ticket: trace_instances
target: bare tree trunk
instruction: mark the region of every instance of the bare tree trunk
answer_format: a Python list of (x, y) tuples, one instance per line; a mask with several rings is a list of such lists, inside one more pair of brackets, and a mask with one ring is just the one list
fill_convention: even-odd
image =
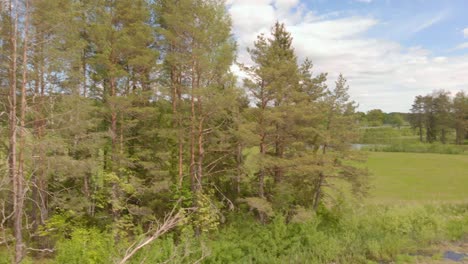
[[(263, 92), (264, 87), (264, 83), (262, 81), (261, 100), (262, 98), (261, 106), (261, 110), (259, 123), (260, 127), (260, 145), (259, 143), (260, 151), (260, 155), (262, 159), (265, 158), (266, 154), (266, 144), (265, 140), (267, 135), (265, 131), (265, 126), (264, 113), (266, 109), (267, 105), (267, 100), (265, 99), (264, 90)], [(264, 165), (262, 160), (262, 166), (258, 174), (258, 180), (259, 184), (258, 189), (258, 193), (260, 198), (265, 198), (264, 188), (265, 174), (265, 170)]]
[(200, 122), (199, 120), (198, 133), (198, 159), (197, 166), (198, 186), (199, 184), (198, 189), (202, 190), (202, 184), (201, 184), (203, 176), (203, 164), (204, 156), (203, 137), (203, 118), (201, 118)]
[[(23, 49), (22, 74), (21, 96), (20, 117), (19, 143), (18, 164), (18, 178), (17, 185), (18, 183), (17, 192), (18, 190), (17, 207), (15, 221), (15, 230), (22, 239), (21, 231), (22, 233), (22, 217), (24, 208), (25, 190), (25, 160), (26, 140), (25, 129), (26, 131), (25, 123), (27, 102), (26, 99), (27, 94), (26, 89), (27, 84), (28, 56), (29, 13), (29, 0), (26, 0), (25, 5), (25, 17)], [(18, 264), (23, 259), (23, 248), (24, 246), (21, 238), (16, 248), (17, 252), (15, 260)]]
[(86, 55), (86, 51), (84, 49), (82, 52), (81, 60), (82, 66), (81, 64), (82, 72), (82, 81), (83, 93), (83, 97), (86, 97), (87, 95), (87, 85), (86, 81), (87, 71)]
[(33, 232), (37, 231), (39, 225), (40, 219), (40, 209), (39, 202), (40, 200), (38, 184), (39, 180), (39, 174), (41, 174), (42, 163), (40, 153), (41, 146), (40, 137), (40, 107), (39, 103), (40, 99), (39, 97), (40, 91), (40, 84), (39, 77), (40, 79), (39, 61), (37, 58), (35, 61), (35, 66), (36, 71), (34, 85), (33, 105), (34, 109), (34, 114), (33, 131), (36, 142), (38, 142), (34, 146), (33, 152), (34, 160), (34, 167), (37, 168), (35, 172), (32, 173), (31, 180), (32, 184), (31, 188), (32, 192), (32, 196), (31, 215), (33, 223)]
[[(47, 189), (45, 149), (44, 144), (42, 141), (45, 133), (45, 126), (46, 124), (43, 109), (45, 95), (44, 78), (44, 65), (43, 67), (44, 59), (42, 53), (42, 44), (34, 51), (39, 58), (36, 59), (35, 64), (36, 71), (34, 84), (35, 83), (33, 99), (34, 116), (33, 131), (36, 143), (33, 150), (34, 162), (34, 166), (35, 170), (33, 171), (31, 180), (32, 200), (33, 203), (31, 207), (33, 222), (33, 230), (36, 231), (39, 224), (44, 224), (46, 219), (48, 218), (48, 196)], [(41, 43), (43, 39), (39, 39), (38, 42)]]
[[(19, 14), (18, 5), (18, 1), (15, 1), (15, 15), (13, 25), (13, 29), (10, 40), (12, 48), (10, 87), (10, 95), (14, 101), (11, 109), (15, 108), (10, 120), (12, 121), (10, 144), (11, 150), (11, 159), (10, 164), (13, 168), (11, 174), (13, 181), (14, 225), (15, 247), (15, 254), (14, 263), (20, 263), (23, 258), (23, 254), (24, 244), (22, 234), (23, 226), (22, 219), (24, 207), (24, 182), (25, 178), (24, 173), (24, 166), (25, 136), (25, 123), (26, 101), (27, 69), (28, 30), (29, 26), (29, 1), (26, 0), (26, 4), (25, 33), (23, 51), (22, 79), (21, 94), (20, 117), (19, 143), (18, 162), (16, 163), (16, 131), (17, 127), (16, 122), (16, 81), (17, 59), (18, 18)], [(13, 7), (11, 5), (10, 14), (12, 14)], [(18, 167), (16, 172), (14, 168), (15, 164)]]
[[(182, 186), (184, 174), (183, 173), (183, 156), (184, 148), (183, 150), (184, 138), (183, 140), (184, 134), (182, 130), (183, 122), (183, 118), (180, 112), (177, 115), (178, 121), (177, 119), (178, 125), (178, 148), (179, 146), (178, 153), (178, 172), (180, 184), (180, 186)], [(180, 86), (181, 82), (181, 74), (179, 71), (177, 78), (177, 82), (178, 86), (177, 89), (177, 99), (180, 105), (182, 101), (182, 90), (181, 92), (182, 87)]]
[[(277, 158), (282, 159), (284, 156), (284, 150), (282, 140), (283, 140), (281, 136), (279, 135), (281, 132), (279, 127), (277, 125), (277, 130), (276, 128), (277, 135), (275, 145), (275, 154)], [(280, 184), (281, 181), (283, 177), (283, 169), (282, 167), (277, 165), (274, 169), (274, 178), (275, 184)]]
[[(40, 144), (39, 154), (40, 170), (38, 173), (39, 176), (38, 181), (39, 196), (40, 202), (41, 223), (43, 224), (48, 217), (48, 182), (46, 176), (46, 152), (45, 147), (43, 143)], [(40, 119), (39, 127), (38, 138), (41, 139), (45, 136), (46, 122), (45, 118), (43, 113), (42, 113), (45, 102), (45, 92), (44, 69), (44, 63), (45, 62), (41, 61), (40, 72), (40, 101), (41, 113), (39, 117)]]
[(319, 178), (316, 187), (314, 195), (313, 206), (313, 210), (316, 211), (317, 211), (321, 196), (322, 195), (321, 191), (324, 180), (325, 178), (325, 176), (322, 171), (319, 175)]
[[(259, 183), (259, 187), (258, 191), (260, 199), (261, 198), (265, 198), (264, 189), (264, 188), (265, 168), (262, 167), (259, 172), (258, 179)], [(261, 136), (260, 149), (260, 154), (262, 158), (264, 158), (266, 154), (265, 139), (265, 135), (263, 132)], [(263, 163), (262, 166), (264, 166)]]
[(423, 134), (422, 127), (422, 123), (420, 123), (419, 126), (419, 130), (420, 142), (423, 142)]
[(237, 144), (236, 159), (237, 170), (236, 181), (236, 191), (238, 196), (240, 195), (241, 191), (241, 185), (242, 167), (243, 160), (242, 151), (242, 144), (240, 143)]
[[(199, 115), (198, 130), (198, 154), (197, 171), (197, 175), (198, 191), (202, 190), (203, 167), (204, 155), (204, 136), (203, 132), (204, 126), (203, 126), (205, 118), (203, 115), (203, 113), (202, 96), (198, 94), (197, 98), (198, 110)], [(201, 73), (197, 71), (197, 80), (196, 84), (198, 89), (200, 86), (200, 79)]]
[[(117, 112), (115, 99), (116, 95), (116, 87), (115, 78), (111, 76), (110, 81), (110, 102), (111, 120), (111, 124), (110, 128), (112, 149), (111, 159), (112, 163), (111, 165), (111, 169), (114, 173), (116, 171), (117, 163), (118, 157), (117, 159), (118, 144), (117, 139), (118, 141), (117, 120)], [(118, 207), (119, 192), (118, 187), (118, 183), (113, 181), (112, 186), (112, 210), (114, 221), (118, 220), (120, 213)]]
[(22, 251), (23, 247), (22, 242), (22, 233), (21, 212), (18, 212), (18, 196), (19, 192), (18, 187), (17, 156), (16, 150), (17, 146), (17, 115), (16, 111), (17, 105), (16, 84), (17, 60), (17, 30), (18, 18), (17, 9), (15, 13), (13, 13), (13, 6), (17, 8), (18, 0), (14, 2), (10, 1), (10, 18), (12, 21), (12, 27), (10, 31), (10, 39), (11, 51), (9, 75), (10, 86), (9, 90), (10, 94), (9, 103), (9, 126), (10, 130), (9, 141), (9, 174), (12, 185), (12, 193), (14, 220), (15, 251), (15, 263), (19, 263), (22, 258)]
[[(194, 67), (192, 67), (192, 73), (191, 96), (191, 116), (190, 139), (190, 166), (191, 184), (191, 188), (194, 195), (198, 190), (198, 184), (197, 179), (198, 181), (196, 163), (195, 161), (196, 159), (195, 146), (196, 142), (195, 138), (196, 130), (195, 125), (196, 127), (196, 123), (195, 100), (195, 80)], [(196, 200), (194, 200), (194, 206), (196, 206)], [(193, 196), (196, 197), (196, 195)]]
[[(325, 174), (322, 172), (320, 172), (319, 175), (319, 179), (318, 179), (314, 195), (313, 206), (313, 210), (316, 211), (318, 207), (322, 193), (322, 189), (325, 179)], [(326, 154), (327, 146), (327, 144), (324, 144), (322, 152), (323, 156), (324, 155)], [(331, 129), (330, 128), (330, 124), (327, 125), (327, 130)], [(322, 166), (324, 165), (322, 161)]]
[(177, 181), (180, 188), (183, 183), (183, 135), (181, 129), (182, 123), (180, 114), (178, 110), (179, 104), (177, 104), (181, 102), (181, 94), (179, 84), (180, 86), (179, 77), (179, 73), (174, 65), (171, 70), (171, 75), (172, 97), (172, 107), (174, 118), (173, 116), (173, 121), (174, 127), (177, 131), (178, 156), (178, 174)]
[[(318, 179), (314, 195), (313, 206), (313, 210), (316, 211), (318, 207), (322, 194), (322, 188), (325, 182), (326, 175), (322, 170), (319, 174), (319, 179)], [(328, 115), (328, 120), (326, 128), (327, 133), (331, 133), (332, 123), (334, 117), (333, 112), (334, 114), (335, 108), (333, 104)], [(326, 153), (329, 142), (325, 142), (322, 149), (322, 154), (325, 158)], [(323, 166), (325, 165), (323, 161), (322, 161), (320, 165)]]

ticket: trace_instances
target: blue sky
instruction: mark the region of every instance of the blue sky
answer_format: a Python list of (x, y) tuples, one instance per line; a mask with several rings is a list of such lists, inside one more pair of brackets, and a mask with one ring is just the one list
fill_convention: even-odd
[(422, 46), (430, 49), (440, 56), (459, 54), (467, 51), (460, 50), (454, 51), (452, 48), (465, 41), (464, 37), (461, 33), (464, 28), (468, 27), (468, 1), (464, 0), (383, 0), (364, 1), (348, 0), (342, 1), (319, 0), (315, 1), (303, 1), (308, 8), (322, 14), (339, 12), (341, 16), (362, 16), (372, 17), (383, 22), (368, 32), (368, 36), (397, 41), (406, 46)]
[(311, 58), (315, 66), (315, 72), (329, 72), (329, 86), (333, 85), (334, 80), (340, 72), (349, 80), (351, 97), (358, 102), (362, 111), (379, 108), (385, 111), (408, 111), (415, 95), (426, 94), (439, 89), (444, 89), (454, 93), (461, 90), (468, 91), (468, 1), (464, 0), (344, 0), (228, 0), (228, 9), (233, 21), (233, 30), (239, 45), (239, 60), (245, 64), (250, 62), (245, 49), (251, 45), (256, 35), (267, 32), (276, 19), (286, 24), (294, 39), (293, 44), (300, 59)]

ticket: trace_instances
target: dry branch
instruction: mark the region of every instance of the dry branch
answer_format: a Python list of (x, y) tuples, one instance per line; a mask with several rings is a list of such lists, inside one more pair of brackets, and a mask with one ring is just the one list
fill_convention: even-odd
[(176, 212), (176, 208), (179, 202), (177, 202), (175, 207), (173, 208), (171, 212), (164, 217), (164, 220), (153, 233), (151, 236), (147, 237), (137, 244), (132, 245), (127, 249), (124, 257), (117, 263), (122, 264), (127, 262), (131, 257), (144, 247), (148, 245), (157, 239), (162, 235), (173, 229), (175, 227), (184, 219), (184, 211), (180, 210)]

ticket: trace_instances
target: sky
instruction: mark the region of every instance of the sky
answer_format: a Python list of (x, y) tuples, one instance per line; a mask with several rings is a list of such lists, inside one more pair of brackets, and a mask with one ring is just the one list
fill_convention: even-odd
[[(252, 47), (257, 35), (261, 33), (268, 34), (275, 21), (283, 22), (293, 38), (293, 45), (300, 62), (309, 57), (314, 64), (314, 73), (328, 72), (328, 86), (333, 87), (337, 77), (341, 72), (349, 82), (351, 98), (359, 104), (359, 111), (367, 111), (373, 109), (381, 109), (386, 112), (408, 112), (416, 95), (426, 95), (436, 90), (445, 89), (453, 94), (462, 90), (468, 92), (468, 0), (462, 0), (232, 0), (227, 0), (228, 11), (232, 18), (234, 35), (238, 45), (238, 62), (250, 65), (251, 61), (246, 49)], [(242, 76), (238, 69), (232, 69)]]

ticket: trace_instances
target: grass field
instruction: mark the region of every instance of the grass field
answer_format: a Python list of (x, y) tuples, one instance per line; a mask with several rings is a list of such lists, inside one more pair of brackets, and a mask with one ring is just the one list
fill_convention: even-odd
[(464, 155), (457, 155), (418, 153), (400, 153), (378, 152), (368, 152), (369, 156), (367, 166), (372, 174), (371, 179), (371, 188), (369, 200), (372, 202), (383, 203), (414, 202), (422, 203), (443, 202), (453, 203), (468, 202), (468, 156)]

